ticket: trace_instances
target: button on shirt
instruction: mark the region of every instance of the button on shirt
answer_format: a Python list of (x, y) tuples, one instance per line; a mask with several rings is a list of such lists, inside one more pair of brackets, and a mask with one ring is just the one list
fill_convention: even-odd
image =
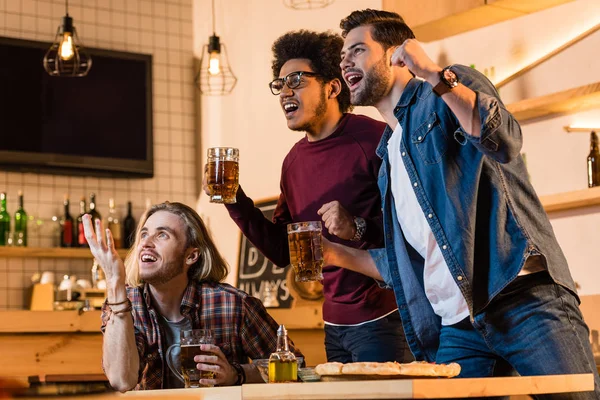
[[(425, 293), (434, 311), (442, 320), (442, 325), (451, 325), (460, 321), (469, 315), (468, 305), (453, 278), (444, 259), (443, 255), (416, 197), (413, 187), (419, 186), (417, 182), (411, 182), (403, 161), (401, 157), (406, 157), (406, 153), (400, 151), (400, 145), (402, 138), (402, 126), (398, 123), (387, 145), (389, 157), (391, 181), (391, 189), (395, 207), (401, 229), (407, 242), (424, 258), (424, 283)], [(433, 214), (429, 214), (428, 218), (432, 218)]]

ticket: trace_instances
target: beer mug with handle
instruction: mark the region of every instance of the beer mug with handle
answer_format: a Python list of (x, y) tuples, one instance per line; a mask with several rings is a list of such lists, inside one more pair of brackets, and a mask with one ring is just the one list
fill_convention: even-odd
[(235, 148), (227, 147), (208, 148), (207, 163), (205, 167), (206, 182), (210, 193), (210, 202), (217, 203), (232, 204), (236, 202), (236, 195), (239, 185), (239, 150)]
[(289, 246), (290, 262), (295, 273), (295, 281), (300, 282), (320, 281), (324, 279), (322, 273), (323, 262), (322, 225), (320, 221), (309, 221), (307, 222), (295, 222), (287, 225), (288, 241)]
[[(200, 344), (215, 344), (215, 339), (210, 329), (195, 329), (193, 330), (182, 330), (180, 333), (180, 343), (169, 346), (166, 352), (166, 360), (169, 368), (184, 384), (186, 388), (208, 387), (213, 385), (208, 385), (200, 384), (200, 379), (214, 379), (214, 372), (210, 371), (201, 371), (196, 368), (196, 363), (193, 358), (197, 355), (212, 355), (212, 353), (200, 351)], [(174, 350), (179, 347), (180, 349), (178, 357)]]

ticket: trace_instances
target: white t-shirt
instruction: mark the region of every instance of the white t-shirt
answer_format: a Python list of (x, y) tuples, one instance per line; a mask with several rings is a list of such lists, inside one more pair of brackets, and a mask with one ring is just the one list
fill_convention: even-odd
[(424, 287), (426, 295), (434, 311), (442, 320), (442, 325), (451, 325), (460, 321), (469, 315), (468, 305), (450, 272), (427, 220), (419, 204), (400, 152), (400, 145), (402, 137), (402, 126), (398, 124), (387, 145), (389, 157), (391, 189), (400, 226), (406, 240), (425, 260), (424, 269)]

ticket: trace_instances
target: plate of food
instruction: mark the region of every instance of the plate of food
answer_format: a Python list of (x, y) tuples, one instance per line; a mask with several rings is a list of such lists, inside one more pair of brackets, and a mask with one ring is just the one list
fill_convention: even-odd
[(345, 363), (331, 362), (317, 365), (314, 371), (321, 376), (322, 381), (352, 380), (369, 380), (392, 379), (438, 378), (450, 378), (459, 375), (461, 369), (458, 363), (442, 364), (430, 363), (423, 361), (415, 361), (410, 363), (384, 362), (385, 363), (371, 362), (365, 362)]

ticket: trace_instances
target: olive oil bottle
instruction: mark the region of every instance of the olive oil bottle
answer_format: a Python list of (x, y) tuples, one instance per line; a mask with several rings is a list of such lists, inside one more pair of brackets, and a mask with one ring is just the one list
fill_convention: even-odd
[(269, 359), (269, 383), (293, 382), (297, 381), (297, 372), (298, 368), (296, 356), (289, 350), (287, 331), (284, 325), (280, 325), (277, 332), (277, 348), (276, 352), (272, 353)]

